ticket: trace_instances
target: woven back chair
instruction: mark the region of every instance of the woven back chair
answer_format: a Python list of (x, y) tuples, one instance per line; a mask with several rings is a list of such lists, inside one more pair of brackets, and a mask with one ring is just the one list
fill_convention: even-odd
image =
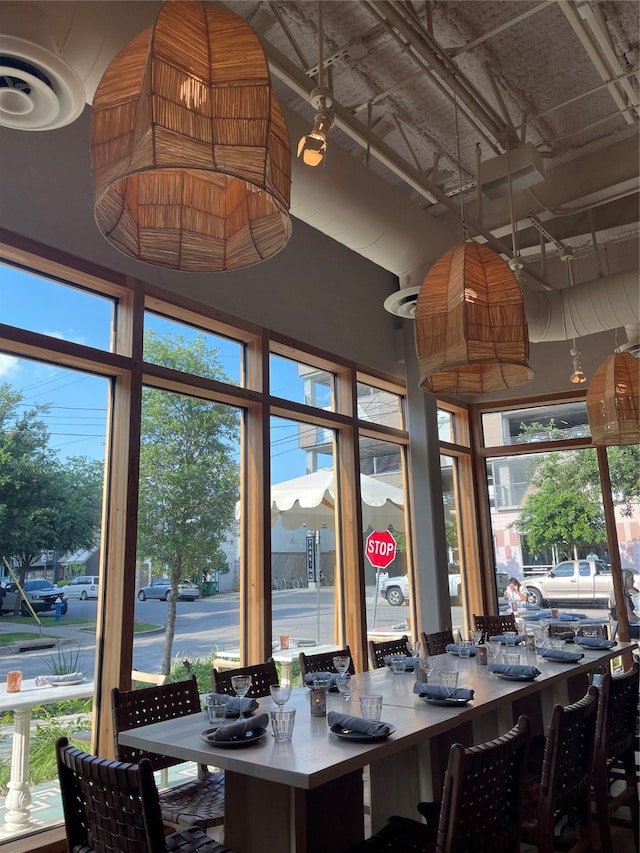
[(554, 831), (557, 824), (569, 814), (577, 820), (577, 838), (570, 848), (571, 851), (591, 850), (591, 823), (590, 790), (594, 751), (596, 719), (598, 704), (598, 689), (592, 685), (585, 696), (577, 702), (567, 706), (555, 705), (547, 734), (541, 768), (529, 768), (534, 770), (533, 778), (528, 781), (525, 796), (525, 811), (522, 824), (522, 841), (527, 844), (534, 844), (540, 853), (554, 853)]
[(517, 630), (514, 614), (504, 614), (487, 616), (486, 615), (473, 615), (476, 630), (482, 631), (482, 636), (479, 642), (486, 642), (490, 636), (502, 635), (506, 632)]
[[(621, 825), (633, 830), (636, 852), (640, 847), (640, 816), (635, 758), (637, 743), (638, 695), (640, 680), (640, 668), (636, 662), (631, 670), (613, 678), (607, 671), (599, 687), (600, 691), (596, 729), (593, 780), (593, 792), (596, 809), (596, 817), (599, 825), (602, 851), (612, 853), (611, 825)], [(631, 820), (627, 820), (615, 814), (621, 806), (629, 806)]]
[[(141, 758), (146, 758), (155, 772), (184, 762), (180, 759), (147, 752), (117, 743), (119, 733), (153, 723), (200, 713), (201, 705), (195, 674), (186, 680), (129, 691), (112, 690), (112, 711), (116, 758), (121, 762), (138, 763)], [(200, 765), (197, 778), (166, 788), (160, 792), (160, 805), (163, 822), (170, 828), (193, 826), (203, 829), (222, 824), (224, 820), (224, 773), (210, 772), (206, 766)]]
[(299, 658), (302, 681), (306, 674), (317, 672), (337, 672), (333, 663), (333, 657), (348, 655), (350, 659), (348, 670), (351, 674), (355, 674), (355, 669), (351, 652), (348, 645), (341, 649), (330, 652), (311, 655), (302, 652), (299, 653)]
[(71, 746), (63, 736), (56, 741), (56, 756), (68, 849), (77, 853), (167, 853), (171, 851), (186, 853), (196, 850), (200, 853), (233, 853), (229, 848), (207, 837), (202, 830), (192, 827), (165, 836), (158, 793), (154, 780), (151, 762), (143, 757), (137, 765), (99, 758)]
[(251, 675), (251, 686), (245, 697), (257, 699), (270, 696), (270, 686), (279, 684), (278, 674), (274, 660), (270, 658), (265, 662), (223, 671), (212, 668), (212, 691), (216, 693), (235, 695), (235, 691), (232, 685), (231, 678), (236, 675)]
[(454, 638), (451, 629), (447, 629), (443, 631), (430, 633), (421, 632), (421, 641), (423, 646), (426, 651), (427, 655), (433, 656), (446, 653), (446, 645), (454, 643)]
[(408, 638), (406, 634), (399, 639), (381, 642), (375, 642), (371, 640), (368, 643), (369, 657), (372, 669), (382, 668), (385, 666), (384, 657), (389, 655), (400, 654), (410, 655), (408, 648)]
[(418, 804), (418, 810), (426, 820), (426, 824), (406, 818), (392, 817), (380, 831), (348, 852), (356, 853), (460, 853), (519, 853), (522, 798), (530, 737), (530, 720), (521, 715), (515, 727), (497, 739), (466, 749), (459, 743), (451, 746), (441, 802)]

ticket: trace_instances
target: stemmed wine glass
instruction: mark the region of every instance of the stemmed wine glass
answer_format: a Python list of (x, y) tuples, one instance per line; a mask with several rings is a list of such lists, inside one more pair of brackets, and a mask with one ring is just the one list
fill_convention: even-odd
[(270, 685), (270, 691), (271, 697), (280, 710), (286, 703), (289, 700), (292, 688), (290, 685), (284, 685), (276, 684), (274, 685)]
[(429, 682), (429, 678), (434, 670), (434, 662), (432, 658), (426, 655), (422, 655), (418, 657), (418, 663), (420, 668), (425, 674), (427, 683)]
[(249, 675), (235, 675), (231, 677), (231, 684), (237, 696), (241, 699), (245, 697), (251, 686), (252, 682), (252, 677)]
[(502, 644), (500, 640), (492, 640), (490, 643), (491, 654), (495, 662), (502, 649)]
[(357, 679), (355, 675), (345, 672), (337, 676), (336, 681), (337, 688), (345, 700), (345, 712), (349, 714), (349, 703), (352, 695), (355, 690)]
[(339, 655), (333, 657), (333, 665), (339, 675), (344, 675), (347, 671), (349, 667), (351, 661), (350, 656), (346, 655)]

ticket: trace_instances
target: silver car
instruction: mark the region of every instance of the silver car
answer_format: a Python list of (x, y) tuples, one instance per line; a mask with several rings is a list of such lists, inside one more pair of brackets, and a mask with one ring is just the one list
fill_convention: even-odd
[[(58, 588), (45, 579), (41, 578), (25, 579), (23, 586), (24, 592), (35, 613), (54, 610), (57, 601), (62, 602), (61, 615), (66, 614), (68, 607), (66, 595), (62, 588)], [(0, 605), (2, 613), (14, 613), (16, 604), (16, 600), (20, 598), (20, 615), (25, 616), (31, 615), (30, 611), (19, 592), (15, 583), (11, 583), (6, 586)]]
[[(150, 599), (155, 599), (168, 601), (171, 597), (171, 579), (163, 578), (154, 581), (149, 585), (142, 587), (139, 591), (138, 596), (138, 600), (143, 601)], [(188, 581), (178, 583), (178, 599), (189, 600), (194, 600), (200, 598), (200, 591), (199, 586)]]

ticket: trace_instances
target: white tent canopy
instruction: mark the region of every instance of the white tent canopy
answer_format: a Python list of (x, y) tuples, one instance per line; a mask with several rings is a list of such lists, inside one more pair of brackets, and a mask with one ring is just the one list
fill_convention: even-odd
[[(271, 525), (275, 525), (279, 518), (284, 529), (295, 530), (305, 525), (309, 530), (318, 529), (324, 525), (331, 529), (335, 529), (335, 491), (334, 470), (329, 468), (321, 470), (271, 486)], [(396, 529), (404, 530), (404, 496), (401, 489), (361, 473), (361, 493), (363, 505), (363, 526), (379, 530), (386, 529), (391, 523)], [(236, 507), (236, 518), (240, 518), (240, 503)]]

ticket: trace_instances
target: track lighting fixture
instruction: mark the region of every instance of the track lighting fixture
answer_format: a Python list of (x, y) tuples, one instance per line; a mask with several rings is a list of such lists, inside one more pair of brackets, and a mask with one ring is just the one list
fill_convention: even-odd
[(573, 370), (569, 380), (573, 384), (583, 384), (586, 380), (586, 375), (583, 369), (581, 359), (581, 353), (575, 346), (575, 340), (574, 345), (570, 351), (570, 354), (573, 360)]
[(323, 163), (327, 146), (327, 136), (334, 122), (331, 93), (325, 89), (315, 89), (311, 95), (311, 103), (316, 108), (317, 112), (312, 130), (300, 139), (298, 146), (297, 155), (306, 165), (314, 167)]

